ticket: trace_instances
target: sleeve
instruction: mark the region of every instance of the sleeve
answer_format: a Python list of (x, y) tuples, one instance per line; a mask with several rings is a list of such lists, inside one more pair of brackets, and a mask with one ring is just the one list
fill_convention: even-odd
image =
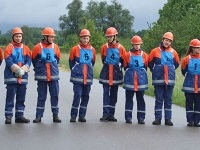
[(126, 52), (125, 54), (124, 61), (124, 65), (123, 63), (124, 67), (124, 69), (125, 71), (128, 67), (128, 65), (130, 61), (130, 56), (129, 52)]
[(121, 48), (120, 55), (121, 55), (120, 62), (122, 64), (122, 68), (124, 65), (124, 63), (126, 52), (125, 48), (123, 46), (119, 47)]
[(29, 69), (31, 65), (31, 54), (30, 50), (28, 46), (24, 46), (24, 54), (25, 60), (24, 65), (27, 65), (28, 67)]
[(174, 51), (174, 64), (176, 70), (179, 66), (180, 62), (180, 60), (178, 54), (174, 49), (173, 53)]
[(4, 54), (5, 62), (7, 67), (11, 68), (11, 67), (14, 63), (13, 59), (11, 53), (12, 55), (12, 47), (13, 46), (9, 45), (5, 48)]
[(35, 45), (32, 51), (31, 57), (32, 59), (32, 63), (35, 68), (36, 60), (37, 62), (38, 52), (38, 47), (39, 49), (38, 45)]
[(101, 54), (102, 63), (105, 64), (106, 62), (105, 63), (106, 55), (106, 45), (103, 45), (101, 48), (100, 54)]
[(181, 66), (181, 72), (183, 75), (184, 77), (185, 75), (188, 70), (188, 66), (189, 60), (188, 56), (187, 56), (183, 58)]
[(144, 65), (144, 67), (147, 71), (148, 63), (148, 54), (144, 52), (143, 55)]
[(93, 67), (96, 61), (96, 52), (95, 48), (92, 48), (93, 56), (92, 63)]
[(60, 55), (60, 50), (57, 44), (56, 46), (56, 50), (55, 54), (57, 62), (58, 64), (60, 62), (61, 54)]
[(1, 65), (3, 58), (2, 53), (2, 49), (0, 47), (0, 65)]
[(155, 49), (153, 49), (150, 53), (148, 59), (148, 66), (150, 69), (151, 71), (153, 69), (154, 65), (155, 61), (154, 63), (155, 59), (154, 61), (154, 55)]
[(75, 47), (73, 47), (70, 51), (69, 59), (69, 63), (70, 69), (71, 70), (75, 64)]

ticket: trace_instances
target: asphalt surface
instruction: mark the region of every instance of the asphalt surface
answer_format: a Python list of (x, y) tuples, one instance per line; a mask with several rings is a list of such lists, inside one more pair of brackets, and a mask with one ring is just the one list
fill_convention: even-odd
[(49, 95), (46, 102), (46, 103), (44, 116), (41, 123), (35, 124), (32, 121), (35, 117), (36, 104), (37, 100), (37, 82), (34, 80), (32, 68), (29, 77), (29, 82), (27, 88), (25, 117), (31, 120), (30, 124), (18, 124), (14, 123), (14, 117), (12, 120), (12, 125), (5, 125), (4, 111), (6, 90), (3, 82), (3, 78), (4, 62), (0, 67), (0, 114), (0, 150), (77, 150), (169, 150), (175, 150), (200, 149), (199, 139), (200, 141), (200, 128), (186, 126), (185, 108), (174, 105), (173, 104), (172, 111), (174, 127), (164, 126), (164, 119), (159, 127), (151, 124), (154, 119), (154, 97), (145, 96), (146, 104), (146, 114), (145, 125), (141, 125), (137, 124), (136, 113), (136, 101), (134, 97), (134, 101), (133, 124), (126, 124), (124, 119), (125, 97), (125, 92), (123, 88), (119, 88), (118, 98), (118, 102), (116, 106), (116, 114), (115, 116), (118, 120), (118, 122), (100, 122), (99, 120), (102, 115), (102, 85), (98, 83), (98, 80), (94, 80), (92, 87), (86, 116), (87, 122), (83, 123), (78, 122), (74, 123), (70, 123), (70, 112), (73, 96), (72, 83), (69, 82), (70, 73), (68, 72), (60, 71), (60, 84), (59, 105), (60, 111), (59, 116), (62, 120), (62, 123), (53, 123), (50, 106)]

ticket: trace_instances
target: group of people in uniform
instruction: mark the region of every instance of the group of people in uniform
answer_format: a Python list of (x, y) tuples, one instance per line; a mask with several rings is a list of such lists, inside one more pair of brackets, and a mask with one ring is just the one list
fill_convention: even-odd
[[(152, 50), (149, 55), (141, 49), (142, 41), (141, 37), (136, 35), (132, 37), (131, 42), (132, 48), (127, 52), (117, 39), (118, 31), (113, 27), (109, 27), (106, 31), (105, 35), (107, 39), (107, 43), (102, 46), (100, 53), (103, 66), (100, 73), (99, 82), (103, 88), (103, 113), (100, 121), (105, 122), (109, 121), (116, 122), (115, 113), (119, 85), (122, 85), (125, 90), (125, 123), (132, 123), (133, 99), (135, 93), (137, 104), (137, 116), (138, 124), (145, 124), (146, 107), (144, 97), (144, 91), (148, 89), (148, 83), (147, 68), (149, 68), (152, 74), (152, 83), (154, 87), (155, 101), (155, 106), (154, 111), (155, 119), (151, 124), (160, 126), (162, 118), (165, 119), (165, 125), (173, 126), (172, 120), (172, 95), (175, 84), (176, 70), (179, 66), (180, 60), (176, 51), (171, 45), (174, 39), (173, 34), (169, 32), (164, 33), (160, 45)], [(53, 29), (49, 27), (45, 28), (42, 32), (43, 39), (39, 43), (35, 45), (31, 53), (30, 49), (22, 43), (23, 33), (21, 29), (17, 27), (12, 30), (12, 41), (4, 50), (5, 67), (4, 74), (4, 81), (7, 90), (6, 94), (5, 109), (5, 124), (11, 124), (13, 115), (14, 101), (16, 96), (15, 113), (15, 123), (28, 123), (31, 121), (24, 116), (26, 89), (29, 69), (32, 63), (34, 68), (35, 76), (37, 83), (37, 94), (38, 92), (36, 111), (36, 116), (32, 123), (40, 123), (43, 116), (45, 106), (45, 102), (47, 98), (47, 89), (49, 89), (53, 122), (60, 123), (61, 119), (58, 117), (59, 109), (58, 105), (59, 93), (59, 73), (58, 64), (61, 56), (59, 48), (54, 42), (55, 33)], [(72, 48), (69, 55), (69, 64), (71, 72), (70, 80), (73, 84), (73, 98), (70, 116), (70, 122), (76, 122), (77, 117), (79, 122), (86, 122), (86, 113), (89, 100), (90, 92), (93, 81), (93, 69), (96, 59), (96, 50), (90, 43), (90, 39), (91, 35), (89, 30), (83, 28), (79, 35), (80, 42)], [(200, 41), (197, 39), (192, 39), (186, 54), (182, 61), (181, 71), (185, 78), (182, 89), (185, 94), (186, 102), (186, 110), (187, 126), (200, 127), (199, 120), (200, 122), (200, 60)], [(3, 59), (1, 51), (0, 53), (0, 64)], [(162, 115), (162, 110), (164, 104), (164, 117)]]

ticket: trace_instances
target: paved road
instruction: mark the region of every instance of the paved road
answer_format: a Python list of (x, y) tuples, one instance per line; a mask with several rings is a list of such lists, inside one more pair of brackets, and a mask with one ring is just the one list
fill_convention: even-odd
[(0, 68), (0, 85), (0, 100), (0, 149), (3, 150), (50, 150), (126, 150), (177, 150), (196, 149), (200, 149), (199, 138), (200, 140), (200, 128), (190, 128), (186, 126), (185, 109), (178, 106), (173, 105), (173, 121), (174, 125), (173, 127), (165, 126), (163, 121), (161, 126), (153, 126), (152, 122), (154, 119), (154, 98), (147, 96), (145, 96), (147, 110), (146, 115), (145, 125), (138, 125), (137, 123), (135, 106), (134, 105), (133, 120), (133, 124), (126, 124), (124, 118), (125, 93), (123, 88), (119, 88), (118, 102), (116, 108), (116, 117), (119, 122), (100, 122), (99, 119), (102, 115), (102, 86), (95, 79), (91, 91), (91, 95), (86, 118), (88, 122), (84, 123), (77, 122), (75, 123), (69, 123), (70, 115), (70, 110), (73, 96), (72, 85), (69, 81), (69, 72), (60, 71), (60, 103), (59, 101), (60, 113), (59, 115), (62, 120), (62, 123), (58, 124), (52, 122), (52, 114), (50, 110), (49, 97), (46, 102), (46, 109), (41, 123), (37, 124), (32, 123), (32, 121), (35, 117), (36, 101), (37, 94), (36, 89), (36, 83), (33, 78), (33, 72), (31, 68), (29, 83), (27, 89), (25, 117), (31, 119), (31, 123), (27, 124), (15, 124), (13, 118), (13, 123), (10, 125), (4, 125), (4, 115), (5, 95), (6, 91), (3, 82), (3, 75), (4, 63)]

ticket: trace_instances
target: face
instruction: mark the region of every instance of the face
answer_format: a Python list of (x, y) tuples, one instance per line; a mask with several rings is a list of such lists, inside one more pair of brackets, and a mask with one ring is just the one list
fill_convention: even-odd
[(50, 35), (49, 34), (46, 38), (48, 37), (48, 39), (47, 39), (49, 43), (53, 43), (54, 41), (54, 36)]
[(115, 37), (114, 35), (110, 36), (106, 36), (108, 43), (114, 42), (113, 41)]
[(200, 47), (192, 47), (193, 53), (194, 55), (199, 54), (200, 54)]
[(90, 40), (90, 36), (82, 36), (84, 37), (80, 37), (80, 40), (83, 45), (87, 45), (88, 44)]
[(15, 42), (17, 43), (21, 43), (22, 41), (22, 34), (15, 34), (14, 37), (13, 37)]
[(136, 50), (140, 50), (141, 44), (132, 44), (133, 48)]
[(165, 48), (166, 46), (166, 48), (170, 46), (172, 42), (172, 40), (164, 38), (162, 41), (164, 46)]

